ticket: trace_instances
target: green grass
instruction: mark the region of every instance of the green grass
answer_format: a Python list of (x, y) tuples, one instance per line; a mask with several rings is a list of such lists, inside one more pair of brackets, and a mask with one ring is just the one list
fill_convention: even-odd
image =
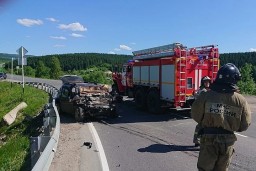
[(27, 103), (28, 106), (26, 108), (19, 112), (18, 116), (13, 124), (9, 126), (1, 124), (0, 129), (0, 136), (6, 136), (2, 142), (0, 139), (0, 171), (15, 170), (31, 170), (30, 165), (30, 142), (29, 138), (32, 136), (38, 136), (40, 127), (42, 123), (42, 116), (37, 115), (42, 111), (43, 107), (49, 101), (49, 95), (45, 92), (36, 88), (28, 86), (25, 86), (24, 96), (22, 90), (22, 86), (17, 84), (13, 84), (11, 88), (11, 82), (0, 82), (0, 120), (7, 113), (23, 101)]

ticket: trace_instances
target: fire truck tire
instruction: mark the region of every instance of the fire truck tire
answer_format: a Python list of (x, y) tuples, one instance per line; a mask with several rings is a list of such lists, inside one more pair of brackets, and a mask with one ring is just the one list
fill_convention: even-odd
[(151, 113), (158, 114), (162, 112), (160, 99), (159, 92), (156, 90), (150, 90), (149, 94), (148, 92), (147, 101), (147, 107), (149, 112)]
[(83, 122), (84, 120), (84, 111), (82, 107), (76, 107), (75, 110), (75, 120), (78, 122)]
[(186, 108), (191, 108), (194, 101), (195, 100), (190, 100), (186, 101), (186, 102), (184, 106)]
[(135, 96), (135, 101), (137, 108), (141, 109), (145, 109), (146, 105), (146, 98), (145, 93), (142, 88), (141, 88), (137, 90)]

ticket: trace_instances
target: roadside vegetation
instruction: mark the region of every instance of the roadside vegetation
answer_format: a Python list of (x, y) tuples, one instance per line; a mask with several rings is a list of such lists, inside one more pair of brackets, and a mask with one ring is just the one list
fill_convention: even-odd
[[(60, 76), (67, 74), (74, 74), (82, 76), (86, 81), (91, 82), (95, 82), (105, 84), (112, 84), (111, 73), (113, 70), (113, 66), (118, 65), (120, 66), (127, 61), (133, 57), (130, 55), (103, 54), (95, 53), (75, 53), (73, 54), (69, 54), (51, 55), (36, 57), (27, 57), (27, 66), (24, 66), (24, 72), (26, 76), (32, 77), (52, 79), (59, 79)], [(14, 74), (21, 75), (22, 72), (21, 69), (18, 65), (17, 59), (13, 62)], [(5, 64), (5, 70), (11, 74), (11, 62)]]
[(11, 88), (11, 82), (0, 82), (0, 90), (1, 94), (0, 103), (0, 120), (2, 121), (3, 116), (19, 104), (24, 101), (28, 105), (26, 108), (19, 112), (15, 121), (12, 125), (8, 126), (2, 122), (0, 126), (0, 171), (17, 170), (31, 170), (30, 165), (30, 136), (39, 136), (39, 130), (42, 124), (42, 118), (39, 114), (42, 110), (45, 104), (48, 103), (49, 97), (47, 93), (43, 91), (33, 87), (25, 86), (24, 96), (23, 94), (21, 85), (13, 83)]

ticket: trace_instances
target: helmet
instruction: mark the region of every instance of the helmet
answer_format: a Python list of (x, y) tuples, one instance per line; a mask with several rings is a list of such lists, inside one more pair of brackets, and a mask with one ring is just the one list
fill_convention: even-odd
[(205, 76), (201, 78), (201, 86), (205, 87), (204, 86), (204, 82), (206, 81), (209, 81), (210, 83), (211, 79), (211, 78), (207, 76)]
[(205, 77), (202, 77), (201, 82), (207, 81), (211, 81), (211, 78), (207, 76), (203, 76)]
[(233, 64), (232, 63), (228, 63), (224, 65), (219, 69), (218, 73), (217, 71), (217, 76), (215, 81), (218, 83), (219, 83), (236, 84), (237, 82), (237, 81), (241, 80), (241, 74), (237, 67)]

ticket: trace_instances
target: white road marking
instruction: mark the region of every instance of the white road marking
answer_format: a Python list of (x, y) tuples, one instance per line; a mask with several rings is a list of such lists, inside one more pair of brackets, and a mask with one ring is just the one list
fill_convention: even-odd
[(238, 133), (236, 133), (234, 134), (238, 135), (242, 137), (246, 137), (244, 138), (249, 137)]
[(92, 123), (87, 123), (89, 127), (91, 133), (92, 133), (94, 141), (95, 141), (96, 145), (97, 149), (98, 148), (100, 160), (101, 160), (102, 170), (105, 171), (109, 171), (109, 168), (107, 160), (105, 154), (102, 144), (95, 128)]

